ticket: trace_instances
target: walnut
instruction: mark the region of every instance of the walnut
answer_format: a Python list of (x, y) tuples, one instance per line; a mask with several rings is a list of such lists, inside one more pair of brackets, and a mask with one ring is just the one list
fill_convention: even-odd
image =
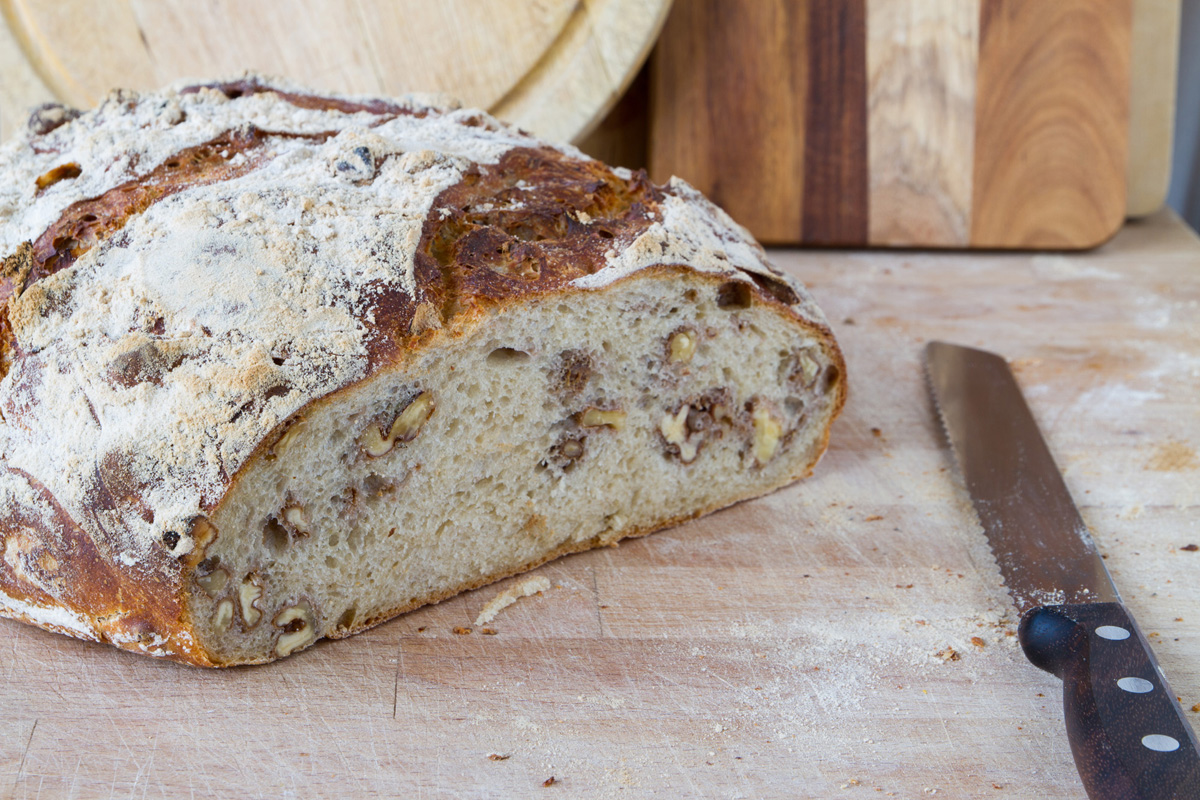
[(215, 597), (221, 593), (225, 588), (228, 582), (229, 574), (226, 570), (218, 568), (205, 575), (196, 577), (195, 582), (210, 596)]
[(291, 423), (280, 437), (268, 450), (266, 456), (267, 460), (273, 460), (278, 457), (284, 455), (289, 448), (294, 445), (299, 436), (306, 427), (306, 421), (302, 419), (297, 419)]
[(668, 360), (673, 363), (686, 363), (690, 361), (695, 352), (698, 341), (698, 336), (696, 332), (687, 328), (676, 331), (669, 339), (669, 355)]
[(679, 450), (680, 460), (685, 463), (689, 463), (694, 460), (698, 452), (698, 442), (689, 441), (686, 421), (692, 408), (687, 404), (683, 404), (675, 414), (666, 414), (660, 422), (660, 431), (667, 443), (676, 446)]
[(302, 505), (296, 504), (290, 504), (283, 509), (282, 514), (282, 520), (296, 536), (308, 536), (310, 533), (310, 521), (307, 513)]
[(777, 450), (783, 431), (782, 425), (774, 419), (765, 405), (761, 403), (756, 403), (752, 415), (754, 431), (753, 450), (755, 458), (759, 465), (764, 465), (771, 460)]
[(203, 550), (217, 538), (219, 531), (206, 516), (200, 515), (193, 520), (190, 535), (195, 544), (196, 548)]
[(701, 448), (709, 441), (722, 438), (727, 430), (735, 425), (735, 420), (731, 412), (731, 391), (725, 388), (712, 388), (698, 395), (694, 395), (681, 405), (675, 412), (666, 414), (660, 421), (659, 430), (667, 446), (667, 455), (677, 455), (683, 463), (690, 463), (696, 458)]
[(251, 573), (246, 576), (239, 587), (238, 594), (241, 610), (241, 616), (246, 628), (253, 628), (258, 624), (263, 614), (256, 604), (262, 597), (264, 592), (261, 579), (257, 574)]
[(589, 407), (579, 416), (579, 424), (584, 427), (597, 427), (606, 426), (611, 427), (618, 431), (623, 430), (625, 424), (626, 412), (619, 410), (605, 410)]
[(385, 438), (380, 425), (369, 425), (358, 440), (361, 448), (368, 457), (378, 458), (391, 451), (396, 441), (407, 442), (416, 438), (425, 422), (429, 419), (434, 409), (432, 397), (429, 392), (422, 392), (407, 405), (392, 424)]
[(275, 647), (275, 653), (283, 658), (315, 641), (316, 633), (312, 610), (308, 602), (303, 600), (294, 605), (281, 610), (273, 619), (273, 625), (282, 630)]
[(370, 425), (358, 439), (359, 444), (364, 453), (371, 458), (377, 458), (389, 452), (393, 446), (393, 440), (389, 438), (385, 439), (377, 425)]
[(215, 630), (219, 633), (223, 633), (228, 630), (232, 621), (234, 612), (232, 600), (227, 598), (221, 601), (217, 606), (213, 619), (213, 625)]
[(789, 380), (800, 385), (805, 388), (812, 386), (820, 370), (818, 361), (814, 358), (815, 348), (805, 348), (796, 352), (794, 359), (794, 365), (789, 376)]
[(267, 517), (262, 526), (263, 543), (275, 556), (285, 551), (296, 540), (308, 538), (311, 534), (312, 526), (308, 511), (288, 493), (285, 503), (281, 509)]
[(585, 389), (596, 372), (595, 356), (585, 350), (566, 350), (559, 354), (552, 372), (551, 389), (559, 398), (565, 401), (578, 397)]
[(585, 437), (576, 436), (562, 439), (550, 448), (547, 458), (542, 461), (540, 467), (553, 467), (557, 470), (564, 473), (570, 472), (574, 467), (576, 462), (585, 455)]

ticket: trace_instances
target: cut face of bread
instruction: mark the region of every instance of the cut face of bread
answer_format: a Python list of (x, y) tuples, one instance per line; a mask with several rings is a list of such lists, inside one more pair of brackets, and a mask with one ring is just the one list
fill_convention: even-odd
[(38, 118), (24, 137), (0, 148), (0, 570), (0, 614), (68, 634), (206, 667), (271, 661), (574, 551), (615, 543), (777, 488), (812, 472), (846, 396), (843, 359), (823, 317), (802, 286), (777, 272), (745, 231), (681, 180), (662, 186), (508, 127), (480, 112), (408, 99), (326, 97), (253, 77), (141, 95), (120, 91), (93, 112)]
[(684, 270), (666, 269), (624, 280), (597, 298), (586, 294), (538, 299), (496, 311), (463, 338), (425, 351), (410, 363), (337, 394), (283, 427), (275, 442), (254, 458), (207, 524), (217, 532), (189, 588), (189, 607), (202, 641), (216, 662), (235, 663), (284, 655), (321, 637), (346, 635), (395, 614), (526, 569), (557, 555), (611, 543), (771, 490), (808, 473), (820, 452), (839, 396), (840, 366), (820, 336), (799, 332), (786, 310), (770, 303), (729, 300), (736, 288), (718, 279), (689, 279)]

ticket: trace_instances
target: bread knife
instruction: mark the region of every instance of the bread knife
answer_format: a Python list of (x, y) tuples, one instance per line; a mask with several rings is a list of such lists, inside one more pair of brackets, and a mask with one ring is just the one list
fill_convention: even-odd
[(995, 353), (934, 341), (925, 350), (926, 372), (934, 402), (983, 529), (1020, 616), (1018, 639), (1030, 662), (1062, 679), (1065, 723), (1076, 766), (1090, 800), (1200, 800), (1200, 747), (1146, 640), (1121, 598), (1071, 497), (1007, 362)]

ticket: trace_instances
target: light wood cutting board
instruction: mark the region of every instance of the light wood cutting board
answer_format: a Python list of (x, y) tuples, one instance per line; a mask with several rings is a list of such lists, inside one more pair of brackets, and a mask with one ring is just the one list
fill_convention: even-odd
[(444, 92), (546, 137), (570, 141), (587, 134), (619, 96), (650, 51), (671, 0), (298, 0), (193, 2), (189, 0), (0, 0), (0, 139), (9, 136), (28, 108), (54, 99), (83, 109), (94, 105), (114, 87), (152, 89), (181, 78), (213, 78), (250, 69), (287, 77), (329, 91), (391, 95), (414, 91)]
[(1127, 168), (1127, 214), (1132, 217), (1145, 216), (1161, 208), (1165, 202), (1170, 182), (1181, 29), (1182, 0), (1133, 0), (1131, 88), (1129, 154)]
[(759, 0), (689, 0), (673, 8), (652, 65), (649, 165), (657, 181), (674, 173), (694, 183), (766, 242), (807, 244), (1003, 248), (1088, 248), (1108, 239), (1125, 219), (1126, 161), (1130, 114), (1131, 0)]
[(1200, 702), (1200, 553), (1183, 548), (1200, 543), (1200, 422), (1194, 391), (1200, 372), (1200, 243), (1178, 220), (1166, 214), (1126, 228), (1111, 244), (1086, 255), (771, 252), (779, 267), (811, 284), (846, 352), (851, 399), (813, 478), (764, 498), (643, 539), (559, 560), (537, 570), (552, 588), (506, 609), (490, 625), (497, 634), (457, 634), (505, 584), (481, 589), (266, 667), (204, 672), (62, 637), (0, 620), (0, 796), (7, 798), (670, 798), (1084, 800), (1063, 730), (1060, 682), (1027, 664), (1014, 641), (1014, 614), (930, 410), (918, 357), (932, 337), (1001, 349), (1015, 359), (1018, 378), (1117, 581), (1186, 709)]

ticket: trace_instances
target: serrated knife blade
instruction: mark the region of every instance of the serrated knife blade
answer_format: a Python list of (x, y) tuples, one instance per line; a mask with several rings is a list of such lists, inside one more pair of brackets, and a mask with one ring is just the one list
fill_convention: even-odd
[(941, 422), (954, 452), (980, 522), (1022, 619), (1017, 636), (1031, 663), (1063, 679), (1064, 718), (1076, 766), (1091, 800), (1200, 800), (1200, 746), (1139, 627), (1122, 602), (1006, 361), (994, 353), (935, 341), (926, 347), (926, 374)]
[(1006, 361), (993, 353), (935, 341), (927, 347), (927, 373), (939, 414), (979, 518), (1013, 600), (1022, 614), (1035, 606), (1120, 600), (1119, 595), (1069, 492)]

